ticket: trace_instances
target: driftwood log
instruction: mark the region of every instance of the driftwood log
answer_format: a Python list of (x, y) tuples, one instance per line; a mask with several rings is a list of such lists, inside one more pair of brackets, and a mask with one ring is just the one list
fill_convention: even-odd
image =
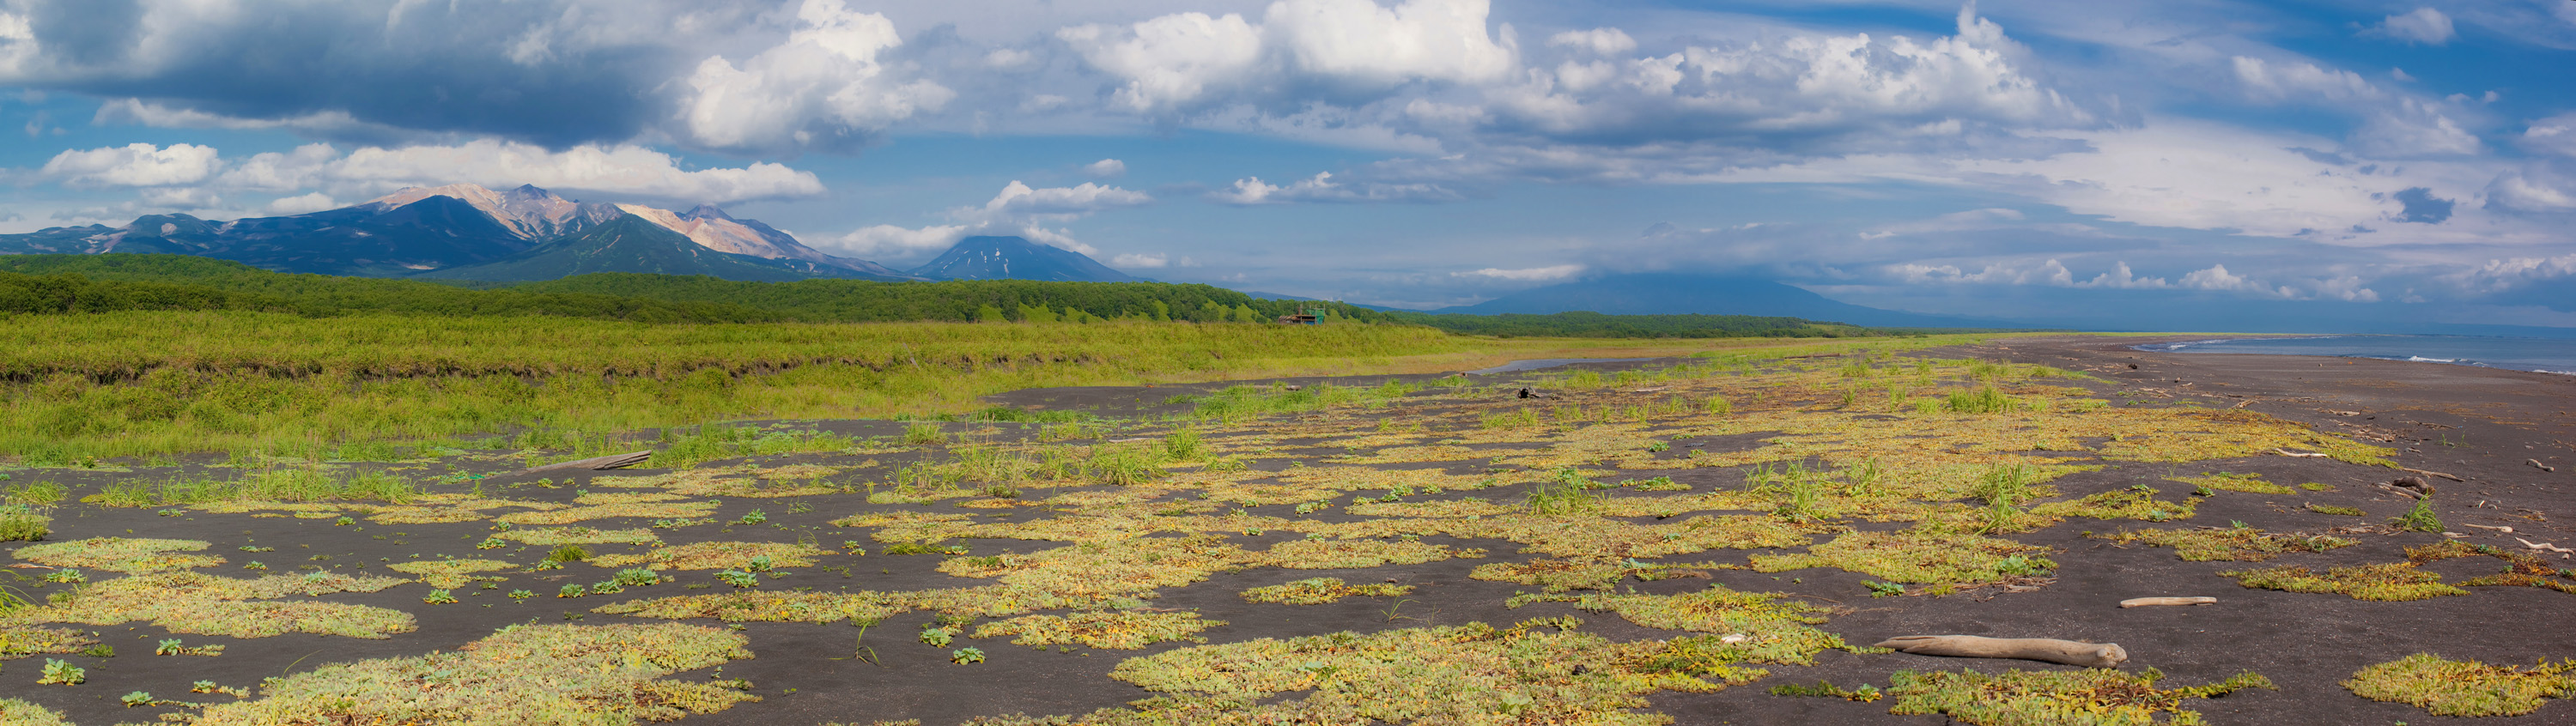
[(1938, 656), (2035, 660), (2087, 667), (2104, 668), (2116, 667), (2128, 659), (2125, 650), (2117, 644), (2096, 644), (2054, 639), (2025, 638), (2005, 639), (1963, 635), (1938, 635), (1934, 636), (1900, 636), (1877, 643), (1874, 647), (1891, 648), (1911, 654)]
[(2128, 608), (2158, 606), (2189, 606), (2214, 604), (2218, 601), (2215, 597), (2201, 596), (2192, 596), (2188, 597), (2148, 597), (2127, 599), (2120, 602), (2120, 608)]
[(626, 468), (646, 461), (653, 452), (649, 450), (598, 457), (545, 465), (521, 470), (521, 474), (549, 471), (578, 469), (587, 470), (606, 470)]

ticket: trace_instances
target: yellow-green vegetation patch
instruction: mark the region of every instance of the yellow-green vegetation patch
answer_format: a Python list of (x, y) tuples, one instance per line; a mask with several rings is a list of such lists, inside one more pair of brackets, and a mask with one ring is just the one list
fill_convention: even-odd
[(1698, 516), (1673, 524), (1643, 525), (1593, 516), (1522, 516), (1476, 520), (1432, 520), (1422, 526), (1456, 537), (1506, 539), (1526, 545), (1525, 551), (1565, 557), (1657, 557), (1701, 552), (1718, 548), (1745, 549), (1794, 547), (1811, 543), (1810, 535), (1834, 530), (1819, 523), (1799, 523), (1776, 517), (1750, 515)]
[(1378, 517), (1420, 517), (1437, 518), (1483, 516), (1493, 516), (1519, 511), (1520, 507), (1509, 507), (1474, 497), (1460, 499), (1413, 502), (1378, 502), (1351, 505), (1345, 510), (1352, 515)]
[(717, 507), (716, 503), (701, 501), (681, 502), (649, 502), (573, 507), (547, 511), (516, 512), (499, 517), (496, 521), (514, 525), (560, 525), (600, 519), (621, 518), (666, 519), (691, 519), (711, 516)]
[(2533, 713), (2552, 698), (2566, 698), (2576, 693), (2576, 661), (2540, 662), (2528, 669), (2484, 664), (2477, 661), (2453, 661), (2423, 652), (2399, 660), (2364, 667), (2342, 684), (2359, 696), (2378, 701), (2405, 703), (2425, 709), (2434, 715), (2460, 717), (2513, 716)]
[[(1202, 581), (1215, 571), (1265, 564), (1278, 553), (1250, 553), (1211, 534), (1182, 537), (1147, 537), (1105, 542), (1087, 542), (1030, 553), (944, 559), (937, 569), (955, 576), (997, 578), (1005, 584), (1075, 601), (1112, 596), (1134, 596), (1164, 587), (1179, 587)], [(1424, 558), (1416, 562), (1448, 559), (1447, 549), (1413, 543), (1424, 549), (1386, 550), (1381, 543), (1363, 542), (1371, 548), (1328, 551), (1318, 557), (1336, 553), (1345, 559), (1368, 558), (1362, 567), (1386, 563), (1384, 556), (1411, 554)]]
[(433, 588), (446, 589), (462, 587), (480, 578), (473, 577), (472, 573), (504, 570), (513, 567), (510, 563), (492, 560), (472, 559), (401, 562), (386, 565), (387, 569), (417, 576), (424, 583)]
[(2552, 567), (2550, 562), (2527, 552), (2509, 550), (2488, 545), (2445, 540), (2441, 542), (2406, 548), (2410, 561), (2420, 563), (2460, 557), (2485, 556), (2503, 560), (2508, 563), (2504, 572), (2477, 577), (2458, 583), (2462, 587), (2513, 586), (2538, 587), (2576, 595), (2576, 571)]
[(2367, 512), (2359, 508), (2331, 505), (2325, 505), (2309, 503), (2304, 506), (2308, 511), (2323, 514), (2342, 516), (2366, 516)]
[(595, 608), (592, 612), (667, 619), (713, 618), (731, 622), (802, 622), (825, 623), (849, 620), (876, 621), (910, 610), (909, 603), (904, 595), (864, 591), (839, 593), (747, 590), (735, 592), (635, 600)]
[(1712, 563), (1652, 563), (1629, 559), (1603, 558), (1540, 558), (1521, 563), (1501, 562), (1477, 566), (1469, 575), (1471, 579), (1506, 582), (1545, 587), (1548, 592), (1609, 589), (1630, 575), (1648, 581), (1685, 577), (1708, 578), (1710, 569), (1741, 569), (1743, 566)]
[(1838, 636), (1809, 626), (1824, 623), (1827, 607), (1785, 599), (1778, 593), (1745, 593), (1713, 584), (1703, 591), (1667, 596), (1633, 594), (1527, 595), (1513, 598), (1509, 604), (1515, 607), (1535, 601), (1566, 601), (1585, 611), (1613, 611), (1628, 621), (1648, 627), (1716, 634), (1715, 638), (1697, 644), (1714, 647), (1710, 654), (1724, 661), (1813, 665), (1813, 654), (1834, 648), (1861, 652), (1884, 652), (1850, 647)]
[(592, 492), (578, 495), (573, 499), (574, 504), (588, 506), (663, 502), (685, 500), (685, 496), (676, 494), (649, 492)]
[(1415, 589), (1411, 586), (1388, 584), (1350, 585), (1338, 578), (1311, 578), (1289, 582), (1281, 585), (1251, 588), (1242, 592), (1240, 597), (1251, 602), (1303, 605), (1326, 604), (1348, 597), (1388, 597), (1408, 594)]
[(211, 705), (192, 722), (198, 726), (270, 726), (276, 724), (517, 723), (526, 724), (632, 724), (639, 720), (668, 721), (692, 714), (712, 713), (758, 698), (719, 683), (663, 679), (671, 674), (750, 657), (744, 636), (720, 629), (681, 624), (621, 624), (604, 626), (513, 625), (452, 652), (326, 665), (307, 672), (270, 680), (262, 689), (263, 699)]
[(649, 529), (641, 528), (614, 530), (604, 530), (588, 527), (561, 527), (557, 528), (516, 528), (491, 534), (493, 538), (515, 541), (532, 546), (557, 546), (569, 544), (626, 544), (657, 545), (661, 543), (660, 537)]
[(2247, 527), (2179, 529), (2151, 529), (2121, 532), (2101, 537), (2122, 543), (2138, 542), (2154, 546), (2173, 547), (2180, 559), (2187, 561), (2265, 561), (2287, 552), (2323, 552), (2355, 544), (2357, 540), (2335, 536), (2267, 533)]
[(2205, 723), (2198, 712), (2181, 707), (2187, 699), (2219, 697), (2246, 688), (2276, 689), (2267, 678), (2249, 671), (2215, 684), (2169, 689), (2156, 688), (2165, 675), (2153, 667), (2135, 675), (2108, 669), (2065, 671), (2022, 671), (2017, 669), (1991, 675), (1973, 670), (1924, 672), (1899, 671), (1891, 675), (1886, 695), (1897, 699), (1889, 713), (1903, 715), (1942, 715), (1977, 726), (2059, 726), (2071, 723), (2092, 726), (2154, 726), (2165, 713), (2176, 726)]
[[(431, 504), (403, 506), (353, 506), (351, 510), (368, 513), (370, 521), (382, 524), (409, 524), (454, 523), (481, 521), (491, 517), (485, 510), (509, 507), (536, 510), (560, 509), (565, 505), (555, 503), (483, 499), (452, 498), (448, 495), (430, 495), (422, 498)], [(309, 517), (305, 513), (298, 517)]]
[[(0, 660), (24, 658), (36, 654), (53, 654), (72, 653), (96, 644), (96, 640), (79, 631), (65, 628), (17, 625), (0, 625)], [(0, 723), (13, 723), (1, 718)]]
[(1185, 640), (1204, 643), (1205, 639), (1194, 634), (1226, 622), (1203, 619), (1195, 612), (1153, 612), (1123, 610), (1113, 611), (1078, 612), (1063, 616), (1033, 615), (982, 624), (972, 633), (975, 638), (1014, 636), (1013, 644), (1041, 647), (1053, 645), (1078, 644), (1093, 648), (1131, 650), (1140, 649), (1155, 643)]
[(1752, 555), (1749, 566), (1758, 572), (1777, 572), (1814, 567), (1829, 567), (1871, 575), (1892, 582), (1912, 584), (1942, 583), (1961, 586), (2002, 581), (2014, 577), (2043, 576), (2057, 567), (2056, 562), (2037, 556), (2048, 548), (1980, 536), (1907, 530), (1899, 532), (1851, 532), (1803, 553)]
[(218, 556), (174, 553), (201, 551), (209, 546), (207, 542), (196, 540), (101, 537), (81, 540), (23, 546), (15, 551), (16, 558), (48, 566), (92, 569), (140, 574), (222, 565), (225, 560)]
[[(1660, 691), (1712, 692), (1762, 676), (1760, 670), (1732, 669), (1704, 678), (1662, 642), (1614, 642), (1585, 632), (1539, 632), (1532, 623), (1503, 630), (1475, 622), (1464, 626), (1393, 630), (1368, 635), (1346, 632), (1284, 640), (1272, 639), (1189, 647), (1121, 662), (1110, 675), (1160, 694), (1132, 708), (1112, 708), (1073, 718), (1072, 722), (1113, 726), (1192, 723), (1436, 723), (1475, 726), (1540, 723), (1646, 726), (1672, 723), (1671, 716), (1634, 711), (1649, 706), (1643, 696)], [(1032, 724), (1061, 722), (1027, 718), (998, 720), (995, 724)], [(1572, 625), (1571, 619), (1558, 619), (1549, 625)]]
[(179, 572), (121, 578), (87, 585), (70, 598), (41, 607), (23, 608), (0, 618), (0, 623), (77, 623), (105, 626), (143, 620), (172, 632), (251, 638), (298, 632), (375, 639), (415, 629), (414, 617), (402, 611), (356, 604), (307, 600), (279, 602), (273, 599), (297, 595), (312, 596), (341, 592), (375, 592), (406, 582), (395, 578), (316, 572), (299, 575), (278, 574), (247, 581), (189, 572)]
[(2358, 600), (2375, 601), (2407, 601), (2468, 594), (2465, 590), (2441, 583), (2439, 575), (2418, 569), (2412, 561), (2340, 567), (2333, 567), (2321, 574), (2304, 567), (2290, 566), (2220, 572), (2220, 576), (2236, 578), (2243, 587), (2305, 593), (2343, 594)]
[(2124, 489), (2102, 492), (2075, 500), (2044, 503), (2032, 508), (2031, 513), (2047, 516), (2078, 516), (2099, 519), (2133, 519), (2158, 522), (2192, 517), (2201, 498), (2192, 497), (2180, 502), (2171, 502), (2155, 499), (2156, 490), (2150, 486), (2141, 484)]
[(1292, 569), (1357, 569), (1393, 564), (1419, 564), (1450, 559), (1483, 557), (1484, 551), (1475, 549), (1453, 550), (1447, 546), (1413, 541), (1337, 540), (1307, 539), (1280, 543), (1263, 553), (1262, 564)]
[(74, 726), (71, 722), (63, 717), (60, 713), (21, 699), (11, 698), (0, 698), (0, 724), (8, 724), (12, 726)]
[(2199, 476), (2174, 477), (2169, 480), (2211, 489), (2275, 495), (2287, 495), (2297, 493), (2291, 487), (2266, 481), (2257, 473), (2239, 473), (2217, 472)]
[(587, 560), (593, 565), (612, 568), (650, 566), (658, 569), (711, 570), (742, 568), (756, 557), (767, 557), (770, 567), (804, 567), (814, 564), (813, 558), (831, 553), (813, 546), (794, 543), (712, 541), (658, 548), (642, 554), (601, 555)]

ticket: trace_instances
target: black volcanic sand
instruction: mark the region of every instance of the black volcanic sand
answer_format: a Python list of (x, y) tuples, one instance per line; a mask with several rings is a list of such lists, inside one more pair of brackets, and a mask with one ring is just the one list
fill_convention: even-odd
[[(2202, 503), (2196, 518), (2163, 524), (2077, 519), (2007, 539), (2056, 548), (2057, 580), (2034, 591), (1870, 598), (1861, 574), (1821, 568), (1767, 574), (1741, 570), (1619, 586), (1643, 594), (1684, 594), (1716, 584), (1841, 606), (1821, 628), (1860, 646), (1894, 635), (1949, 633), (2119, 642), (2131, 656), (2123, 670), (2161, 669), (2168, 687), (2209, 683), (2252, 669), (2280, 686), (2185, 704), (2218, 724), (2431, 722), (2421, 708), (2363, 700), (2338, 685), (2359, 667), (2422, 652), (2507, 664), (2576, 655), (2576, 630), (2556, 626), (2576, 596), (2536, 588), (2474, 587), (2468, 596), (2395, 603), (2241, 588), (2217, 571), (2288, 564), (2318, 567), (2404, 560), (2403, 548), (2441, 539), (2424, 533), (2358, 535), (2361, 545), (2259, 563), (2179, 561), (2171, 549), (2114, 545), (2083, 533), (2141, 527), (2243, 524), (2282, 533), (2385, 521), (2411, 504), (2374, 486), (2403, 472), (2314, 458), (2260, 456), (2179, 465), (2122, 463), (2052, 481), (2069, 498), (2146, 483), (2176, 498), (2190, 487), (2164, 480), (2171, 473), (2258, 472), (2274, 483), (2331, 483), (2337, 491), (2276, 496), (2224, 491)], [(2468, 541), (2520, 549), (2511, 537), (2462, 524), (2508, 526), (2527, 540), (2575, 545), (2576, 491), (2562, 482), (2576, 473), (2576, 378), (2435, 364), (2277, 356), (2147, 353), (2128, 348), (2151, 339), (2064, 336), (1916, 353), (2043, 364), (2097, 375), (2085, 386), (2121, 405), (2242, 407), (2398, 450), (2397, 463), (2466, 479), (2434, 479), (2441, 518)], [(864, 631), (846, 624), (745, 623), (754, 658), (724, 664), (720, 677), (748, 679), (763, 700), (685, 721), (772, 725), (912, 719), (935, 725), (1006, 714), (1081, 714), (1153, 695), (1106, 675), (1120, 660), (1193, 645), (1167, 642), (1139, 650), (1034, 651), (999, 638), (957, 640), (987, 652), (987, 662), (960, 667), (912, 638), (932, 615), (911, 611)], [(41, 656), (6, 663), (0, 693), (60, 710), (80, 724), (148, 721), (172, 707), (126, 709), (115, 700), (129, 691), (214, 703), (230, 697), (185, 692), (199, 678), (237, 687), (327, 663), (451, 650), (511, 623), (619, 622), (590, 608), (626, 599), (702, 593), (671, 584), (569, 600), (552, 596), (562, 584), (604, 580), (611, 571), (579, 563), (558, 571), (507, 571), (497, 589), (458, 588), (459, 605), (422, 605), (423, 584), (325, 599), (400, 609), (419, 617), (419, 630), (381, 641), (305, 634), (249, 639), (170, 634), (152, 625), (93, 627), (116, 657)], [(1226, 624), (1201, 633), (1210, 643), (1572, 615), (1611, 640), (1658, 640), (1683, 635), (1552, 602), (1507, 610), (1504, 599), (1535, 587), (1467, 578), (1477, 564), (1532, 560), (1515, 542), (1432, 537), (1425, 542), (1490, 549), (1489, 557), (1353, 570), (1250, 569), (1163, 591), (1151, 607), (1192, 609)], [(308, 566), (391, 575), (382, 564), (441, 554), (534, 563), (544, 547), (475, 551), (490, 522), (402, 525), (195, 512), (169, 516), (67, 502), (53, 509), (54, 541), (113, 535), (203, 539), (229, 563), (205, 571), (242, 577), (241, 563), (262, 559), (274, 574)], [(2042, 663), (1824, 651), (1814, 667), (1766, 665), (1770, 678), (1715, 693), (1654, 693), (1650, 707), (1683, 723), (1945, 723), (1942, 716), (1890, 716), (1889, 703), (1772, 696), (1767, 687), (1785, 683), (1885, 684), (1894, 670), (2068, 669)], [(926, 507), (870, 505), (859, 492), (781, 499), (722, 498), (719, 523), (761, 509), (768, 522), (655, 530), (670, 545), (713, 540), (856, 540), (877, 551), (864, 529), (832, 527), (830, 519), (890, 508), (958, 512), (952, 501)], [(833, 556), (762, 587), (897, 591), (988, 584), (935, 572), (940, 556)], [(461, 470), (498, 496), (568, 503), (594, 474), (509, 475), (521, 462), (490, 451), (426, 464), (366, 464), (421, 478)], [(1171, 396), (1216, 390), (1215, 385), (1037, 390), (992, 397), (995, 405), (1152, 417), (1187, 410)], [(1247, 588), (1318, 576), (1415, 585), (1412, 595), (1303, 606), (1247, 603), (1236, 594)], [(757, 463), (857, 466), (834, 482), (887, 482), (894, 470), (937, 452), (763, 456)], [(192, 476), (219, 470), (196, 465), (136, 472), (14, 469), (11, 483), (57, 480), (80, 496), (116, 479)], [(1619, 477), (1667, 475), (1700, 491), (1743, 487), (1736, 468), (1690, 468), (1675, 445), (1673, 470), (1621, 471)], [(58, 657), (88, 668), (89, 684), (73, 687), (31, 685), (43, 657)], [(1265, 472), (1346, 452), (1283, 443), (1251, 464)], [(2118, 609), (2119, 599), (2160, 595), (2217, 595), (2215, 607)], [(1008, 440), (1035, 435), (1037, 424), (942, 423), (943, 429)], [(163, 637), (228, 647), (219, 658), (152, 656), (153, 644)], [(905, 423), (849, 421), (806, 425), (856, 436), (896, 437)], [(2494, 559), (2470, 558), (2427, 565), (2452, 580), (2493, 571)], [(964, 540), (977, 555), (1060, 547), (1060, 542)], [(0, 582), (38, 598), (67, 586), (35, 584), (37, 570), (3, 570)], [(2576, 706), (2554, 703), (2505, 723), (2576, 723)], [(1696, 439), (1712, 454), (1759, 448), (1762, 433)], [(1227, 537), (1248, 550), (1300, 538), (1294, 531)], [(2302, 510), (2305, 502), (2361, 507), (2369, 518), (2329, 517)], [(1742, 562), (1745, 551), (1711, 550), (1663, 560)], [(1288, 380), (1364, 386), (1431, 375)], [(1416, 465), (1467, 475), (1489, 470), (1477, 460)], [(1569, 369), (1475, 377), (1488, 386)], [(1474, 492), (1499, 502), (1517, 501), (1525, 486)], [(1671, 364), (1663, 362), (1580, 364), (1601, 372)], [(1247, 507), (1251, 514), (1297, 518), (1290, 505)], [(632, 519), (582, 522), (603, 529), (646, 526)], [(1352, 519), (1337, 508), (1305, 516), (1328, 522)], [(596, 553), (640, 552), (641, 546), (591, 545)], [(539, 595), (521, 604), (501, 595), (521, 587)], [(681, 582), (708, 582), (706, 571), (676, 571)], [(1853, 529), (1894, 529), (1904, 524), (1851, 521)], [(877, 663), (853, 657), (856, 645), (872, 646)], [(1131, 423), (1127, 437), (1159, 430)], [(713, 668), (672, 677), (706, 679)], [(1031, 507), (1011, 522), (1047, 514)]]

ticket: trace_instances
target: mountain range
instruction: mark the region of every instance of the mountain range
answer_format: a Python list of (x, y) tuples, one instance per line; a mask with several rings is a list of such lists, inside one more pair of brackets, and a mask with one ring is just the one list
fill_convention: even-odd
[(541, 280), (594, 272), (628, 272), (708, 276), (747, 281), (841, 278), (879, 280), (960, 279), (1011, 279), (1126, 281), (1135, 279), (1080, 254), (1011, 237), (971, 237), (925, 266), (902, 272), (872, 261), (827, 255), (762, 222), (734, 218), (710, 204), (679, 212), (640, 205), (579, 202), (531, 185), (500, 192), (470, 183), (408, 188), (360, 204), (301, 215), (211, 221), (184, 214), (146, 215), (123, 227), (91, 225), (0, 236), (0, 254), (174, 253), (232, 260), (275, 271), (340, 275), (503, 281)]

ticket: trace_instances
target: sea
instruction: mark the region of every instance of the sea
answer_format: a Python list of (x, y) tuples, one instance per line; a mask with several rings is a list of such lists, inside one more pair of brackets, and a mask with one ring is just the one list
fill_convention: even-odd
[(2286, 338), (2218, 339), (2147, 344), (2133, 347), (2139, 350), (2185, 353), (2226, 353), (2352, 357), (2459, 365), (2576, 375), (2576, 340), (2521, 338), (2418, 335), (2345, 335)]

